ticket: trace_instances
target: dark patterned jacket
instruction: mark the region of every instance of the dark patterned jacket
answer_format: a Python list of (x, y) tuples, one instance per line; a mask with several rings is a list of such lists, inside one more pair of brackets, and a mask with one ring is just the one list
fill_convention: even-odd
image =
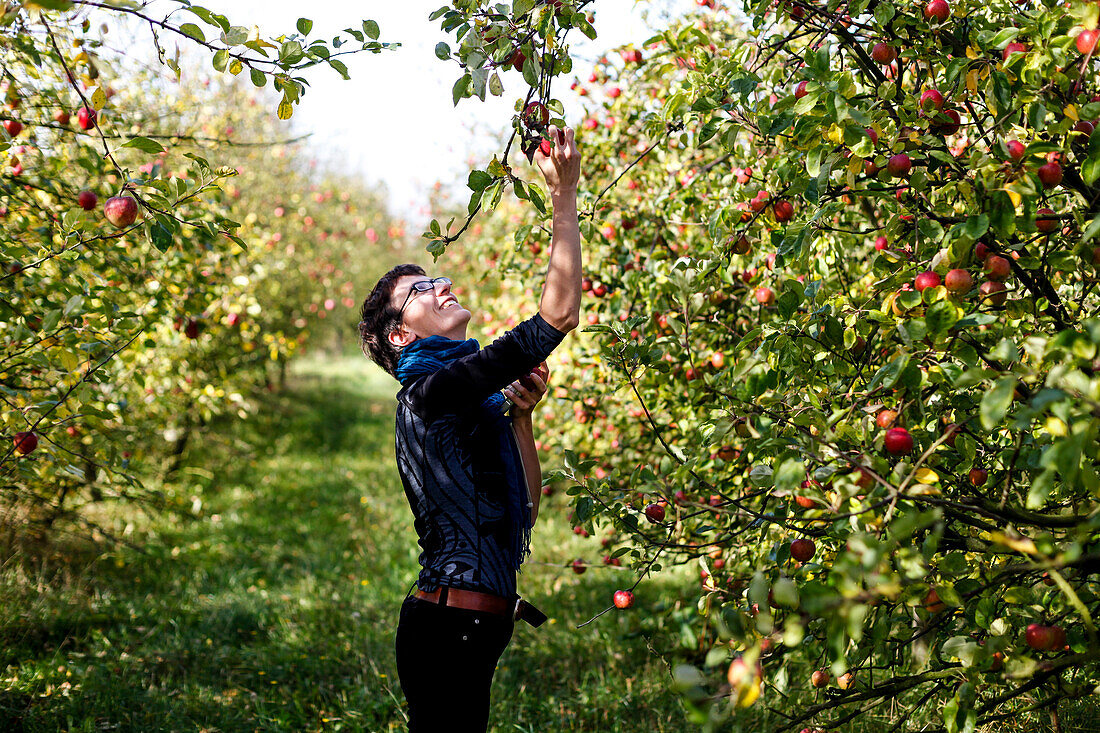
[[(536, 314), (477, 352), (456, 360), (404, 387), (397, 395), (396, 430), (396, 454), (399, 473), (414, 516), (414, 525), (422, 551), (418, 560), (422, 567), (417, 583), (420, 589), (431, 592), (441, 585), (511, 597), (516, 596), (516, 574), (507, 560), (510, 534), (507, 478), (495, 430), (478, 416), (480, 405), (492, 394), (529, 372), (546, 359), (566, 335)], [(513, 430), (509, 440), (517, 441)]]

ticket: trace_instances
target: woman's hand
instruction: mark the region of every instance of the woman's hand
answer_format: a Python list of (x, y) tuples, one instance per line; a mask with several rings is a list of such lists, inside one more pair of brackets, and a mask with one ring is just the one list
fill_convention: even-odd
[(548, 135), (553, 144), (550, 155), (544, 155), (540, 149), (534, 153), (534, 161), (544, 177), (552, 197), (567, 195), (576, 195), (580, 174), (580, 155), (574, 140), (574, 132), (570, 127), (558, 128), (552, 125), (548, 129)]
[(530, 381), (534, 383), (533, 389), (526, 388), (519, 379), (504, 389), (504, 394), (512, 401), (514, 405), (510, 413), (513, 419), (530, 419), (534, 408), (542, 399), (548, 390), (547, 384), (550, 371), (548, 366), (544, 360), (530, 375)]

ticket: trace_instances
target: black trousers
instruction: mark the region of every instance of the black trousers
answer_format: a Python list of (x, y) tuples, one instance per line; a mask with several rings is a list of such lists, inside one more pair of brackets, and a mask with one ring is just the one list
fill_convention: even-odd
[(485, 733), (488, 725), (491, 685), (497, 662), (510, 641), (514, 628), (512, 617), (439, 605), (411, 596), (406, 597), (401, 607), (395, 642), (397, 669), (401, 687), (409, 706), (409, 733)]

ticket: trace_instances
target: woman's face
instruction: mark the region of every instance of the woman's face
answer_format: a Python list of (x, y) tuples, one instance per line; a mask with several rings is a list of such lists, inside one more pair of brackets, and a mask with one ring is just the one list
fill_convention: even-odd
[(472, 315), (470, 311), (462, 307), (451, 291), (451, 287), (437, 281), (431, 291), (419, 292), (412, 289), (413, 283), (432, 279), (426, 275), (407, 275), (398, 279), (392, 295), (393, 306), (400, 309), (404, 303), (402, 326), (388, 337), (395, 346), (402, 347), (416, 340), (433, 335), (439, 335), (456, 340), (465, 340), (467, 327)]

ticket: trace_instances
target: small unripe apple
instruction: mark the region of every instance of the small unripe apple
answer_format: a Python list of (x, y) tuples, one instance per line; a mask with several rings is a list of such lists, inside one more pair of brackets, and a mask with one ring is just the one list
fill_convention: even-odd
[(1003, 283), (994, 280), (990, 280), (982, 283), (979, 289), (983, 301), (986, 301), (995, 306), (1002, 306), (1007, 298), (1006, 287)]
[(132, 225), (136, 219), (138, 211), (137, 203), (132, 197), (119, 195), (108, 199), (104, 206), (104, 215), (111, 224), (120, 229)]
[(944, 98), (941, 92), (934, 88), (930, 88), (922, 93), (919, 100), (919, 107), (923, 110), (935, 109), (936, 110), (942, 110), (944, 103)]
[(1018, 42), (1012, 42), (1007, 44), (1002, 53), (1002, 60), (1006, 62), (1011, 54), (1027, 52), (1027, 47), (1025, 44)]
[(829, 673), (823, 670), (815, 670), (811, 676), (811, 684), (816, 688), (823, 688), (828, 685), (830, 678)]
[(755, 289), (754, 296), (758, 303), (766, 306), (771, 305), (775, 302), (776, 298), (774, 291), (771, 288), (764, 286)]
[(976, 487), (979, 487), (985, 484), (988, 478), (988, 472), (984, 469), (976, 467), (970, 470), (968, 474), (968, 479), (971, 484)]
[(926, 20), (942, 23), (950, 16), (950, 9), (946, 0), (931, 0), (925, 7), (923, 13)]
[(932, 271), (926, 271), (917, 275), (914, 282), (914, 286), (918, 292), (923, 292), (926, 288), (938, 287), (941, 283), (941, 279), (939, 275)]
[(29, 431), (25, 431), (16, 433), (13, 439), (14, 448), (17, 453), (24, 455), (31, 453), (37, 448), (39, 440), (37, 435), (33, 432)]
[(647, 519), (652, 523), (659, 523), (663, 521), (665, 517), (665, 509), (661, 504), (651, 503), (645, 507), (644, 512)]
[(98, 203), (98, 198), (96, 194), (89, 190), (83, 190), (78, 194), (77, 201), (79, 206), (83, 209), (89, 211), (95, 209)]
[(1010, 158), (1015, 162), (1019, 162), (1024, 156), (1026, 148), (1021, 142), (1013, 140), (1006, 143), (1006, 147)]
[(812, 539), (804, 538), (800, 538), (793, 541), (790, 546), (790, 551), (791, 557), (800, 562), (807, 562), (814, 557), (816, 550), (815, 544)]
[(1060, 164), (1052, 161), (1041, 166), (1038, 170), (1038, 176), (1044, 188), (1049, 189), (1053, 188), (1060, 184), (1062, 180), (1062, 170)]
[(1095, 49), (1100, 31), (1093, 29), (1085, 29), (1076, 37), (1076, 46), (1079, 52), (1084, 55), (1091, 54)]
[(990, 279), (1002, 280), (1008, 277), (1011, 272), (1011, 267), (1009, 261), (1005, 258), (998, 255), (989, 255), (985, 261), (984, 268), (987, 275)]
[(887, 163), (887, 170), (890, 175), (894, 177), (901, 177), (906, 175), (910, 172), (911, 166), (911, 162), (909, 156), (903, 153), (899, 153), (890, 157)]
[(910, 433), (904, 428), (892, 428), (887, 430), (884, 440), (884, 446), (887, 451), (893, 455), (904, 455), (910, 453), (914, 447), (914, 442)]
[(944, 284), (946, 289), (954, 293), (964, 293), (969, 291), (973, 286), (973, 280), (969, 272), (963, 269), (952, 269), (946, 275), (944, 279)]
[(873, 60), (878, 63), (884, 65), (889, 64), (896, 59), (896, 53), (892, 46), (884, 42), (878, 42), (873, 46), (871, 54)]
[(628, 609), (633, 605), (634, 599), (634, 594), (628, 590), (617, 590), (613, 596), (613, 601), (616, 608), (623, 609)]

